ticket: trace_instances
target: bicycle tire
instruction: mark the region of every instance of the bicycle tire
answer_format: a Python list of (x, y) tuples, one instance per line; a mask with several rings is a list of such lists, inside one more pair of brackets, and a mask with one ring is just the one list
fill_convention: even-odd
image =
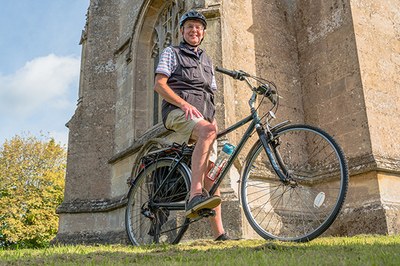
[(177, 163), (176, 159), (172, 158), (163, 158), (155, 161), (141, 170), (132, 185), (128, 193), (125, 214), (125, 221), (126, 231), (129, 239), (132, 244), (137, 246), (155, 243), (161, 243), (178, 244), (189, 226), (184, 207), (179, 209), (166, 207), (157, 207), (156, 204), (164, 204), (180, 202), (183, 206), (190, 188), (190, 179), (191, 173), (189, 168), (182, 163), (178, 163), (175, 173), (170, 180), (163, 181), (173, 165)]
[[(272, 167), (260, 139), (256, 142), (249, 153), (242, 173), (241, 192), (241, 202), (247, 219), (254, 230), (265, 239), (274, 239), (282, 241), (307, 242), (319, 236), (329, 228), (336, 218), (342, 207), (346, 197), (348, 186), (348, 167), (343, 151), (333, 138), (324, 131), (318, 128), (306, 125), (291, 125), (279, 129), (273, 132), (273, 138), (268, 145), (279, 153), (273, 153), (280, 171), (287, 171), (288, 176), (292, 178), (291, 182), (282, 182)], [(281, 160), (280, 164), (278, 156)]]

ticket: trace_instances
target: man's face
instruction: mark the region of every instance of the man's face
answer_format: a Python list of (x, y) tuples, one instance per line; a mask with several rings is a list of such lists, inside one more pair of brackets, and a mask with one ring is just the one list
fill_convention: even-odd
[(200, 21), (194, 20), (189, 20), (187, 21), (186, 21), (181, 29), (181, 31), (182, 35), (186, 42), (193, 46), (198, 46), (203, 38), (205, 34), (204, 26)]

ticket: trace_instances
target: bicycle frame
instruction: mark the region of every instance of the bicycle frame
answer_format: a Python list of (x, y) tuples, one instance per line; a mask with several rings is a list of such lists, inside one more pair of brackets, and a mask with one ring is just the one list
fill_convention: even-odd
[[(221, 172), (212, 185), (209, 194), (214, 195), (247, 142), (257, 132), (258, 137), (244, 160), (240, 176), (240, 198), (245, 216), (255, 232), (265, 239), (275, 239), (286, 241), (307, 242), (324, 233), (337, 217), (345, 199), (348, 186), (348, 169), (344, 153), (334, 139), (322, 129), (304, 124), (287, 126), (291, 121), (286, 121), (272, 125), (272, 120), (276, 118), (273, 112), (278, 109), (279, 103), (277, 88), (273, 82), (239, 71), (216, 68), (216, 70), (238, 80), (245, 81), (252, 90), (252, 94), (248, 102), (250, 107), (251, 114), (216, 134), (219, 141), (226, 139), (226, 135), (247, 124), (245, 132), (237, 143), (237, 147), (229, 158)], [(147, 153), (148, 157), (143, 156), (140, 171), (129, 192), (125, 216), (126, 228), (130, 241), (136, 245), (151, 242), (167, 242), (175, 244), (181, 240), (189, 225), (203, 218), (216, 215), (215, 210), (199, 209), (196, 217), (186, 216), (190, 211), (186, 210), (189, 194), (192, 173), (190, 167), (194, 145), (177, 145)], [(258, 112), (265, 97), (273, 104), (267, 113)], [(258, 94), (264, 97), (256, 104)], [(173, 222), (167, 224), (168, 218)], [(255, 79), (256, 88), (252, 84)], [(161, 235), (167, 236), (161, 239)]]
[[(253, 114), (243, 119), (226, 129), (222, 131), (217, 134), (217, 139), (218, 139), (252, 121), (233, 153), (229, 159), (223, 170), (211, 188), (209, 192), (210, 195), (213, 195), (228, 172), (234, 161), (251, 135), (251, 133), (259, 122), (260, 120), (257, 113), (253, 111)], [(175, 209), (180, 209), (185, 208), (184, 204), (170, 202), (172, 203), (157, 203), (156, 205), (159, 207), (165, 207)], [(172, 173), (173, 173), (177, 166), (183, 158), (176, 160), (176, 164), (172, 168), (170, 173), (167, 177)], [(168, 179), (165, 177), (164, 182)]]
[[(282, 182), (287, 182), (288, 176), (285, 169), (280, 160), (279, 155), (275, 151), (275, 156), (269, 145), (269, 141), (273, 139), (273, 131), (278, 128), (291, 122), (285, 121), (279, 124), (272, 128), (267, 131), (269, 136), (266, 134), (260, 118), (254, 106), (255, 101), (257, 97), (257, 93), (252, 88), (253, 94), (249, 101), (251, 111), (251, 115), (239, 121), (233, 125), (222, 131), (217, 134), (217, 139), (218, 139), (239, 128), (251, 121), (251, 123), (248, 127), (245, 133), (239, 142), (236, 148), (233, 153), (230, 157), (225, 166), (223, 170), (217, 179), (214, 183), (209, 192), (210, 195), (214, 195), (215, 191), (216, 191), (220, 184), (227, 174), (230, 168), (247, 141), (251, 136), (255, 128), (262, 143), (271, 164), (274, 170), (279, 177)], [(249, 81), (245, 77), (245, 80), (250, 87), (252, 87)], [(278, 162), (274, 159), (277, 158)], [(269, 129), (269, 123), (268, 126)]]
[[(237, 146), (227, 162), (223, 170), (212, 186), (209, 192), (210, 195), (214, 195), (217, 189), (227, 174), (230, 168), (246, 143), (251, 136), (253, 131), (256, 130), (262, 143), (271, 164), (274, 170), (282, 182), (287, 182), (289, 178), (287, 172), (276, 151), (272, 151), (269, 143), (273, 138), (273, 131), (291, 122), (285, 121), (271, 128), (267, 123), (267, 134), (265, 131), (260, 118), (254, 106), (257, 97), (257, 93), (247, 78), (243, 78), (252, 89), (253, 93), (249, 101), (249, 103), (251, 114), (233, 125), (217, 133), (217, 139), (219, 139), (226, 135), (250, 122), (251, 122), (242, 138), (240, 140)], [(185, 208), (184, 204), (176, 202), (177, 203), (160, 203), (154, 204), (160, 207), (165, 207), (177, 210)], [(172, 169), (170, 174), (173, 173), (177, 166), (184, 157), (178, 159)]]
[(230, 168), (247, 141), (250, 137), (256, 126), (259, 122), (259, 118), (256, 112), (243, 119), (226, 129), (222, 131), (217, 134), (217, 139), (218, 139), (239, 128), (251, 121), (251, 123), (232, 154), (226, 164), (223, 170), (214, 183), (209, 192), (210, 195), (213, 195), (228, 172)]

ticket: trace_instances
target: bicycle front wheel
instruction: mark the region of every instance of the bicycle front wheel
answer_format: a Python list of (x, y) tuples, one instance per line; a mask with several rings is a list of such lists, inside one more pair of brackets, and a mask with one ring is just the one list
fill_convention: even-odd
[(244, 212), (252, 228), (261, 236), (266, 239), (275, 239), (283, 241), (290, 241), (303, 242), (312, 240), (326, 231), (336, 218), (344, 202), (348, 186), (348, 174), (347, 163), (341, 149), (334, 139), (321, 129), (305, 125), (292, 125), (279, 129), (273, 133), (274, 137), (269, 143), (278, 170), (286, 176), (286, 181), (282, 181), (272, 167), (270, 161), (260, 140), (254, 145), (248, 156), (242, 176), (241, 197)]
[(127, 234), (129, 239), (133, 245), (142, 245), (154, 243), (167, 243), (174, 244), (178, 243), (187, 229), (189, 224), (185, 215), (185, 203), (186, 197), (190, 189), (190, 169), (183, 164), (178, 162), (172, 158), (162, 158), (152, 163), (140, 172), (131, 187), (128, 194), (128, 200), (125, 213), (125, 222)]

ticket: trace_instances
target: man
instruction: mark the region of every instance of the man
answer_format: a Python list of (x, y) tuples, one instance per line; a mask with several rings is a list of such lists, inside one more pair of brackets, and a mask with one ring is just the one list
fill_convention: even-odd
[(207, 174), (216, 158), (216, 146), (217, 124), (215, 118), (214, 92), (216, 88), (212, 62), (203, 50), (199, 48), (205, 34), (207, 25), (205, 17), (199, 12), (192, 10), (183, 15), (180, 20), (180, 29), (183, 39), (179, 46), (166, 48), (161, 55), (156, 73), (154, 90), (163, 97), (162, 110), (163, 122), (166, 128), (174, 131), (180, 142), (196, 142), (192, 157), (192, 180), (189, 200), (186, 207), (186, 216), (191, 219), (198, 216), (198, 211), (202, 209), (215, 209), (216, 215), (210, 218), (212, 230), (217, 240), (225, 240), (229, 239), (224, 230), (222, 223), (220, 202), (221, 201), (219, 188), (212, 197), (203, 194), (203, 186), (208, 191), (214, 182), (207, 178)]

